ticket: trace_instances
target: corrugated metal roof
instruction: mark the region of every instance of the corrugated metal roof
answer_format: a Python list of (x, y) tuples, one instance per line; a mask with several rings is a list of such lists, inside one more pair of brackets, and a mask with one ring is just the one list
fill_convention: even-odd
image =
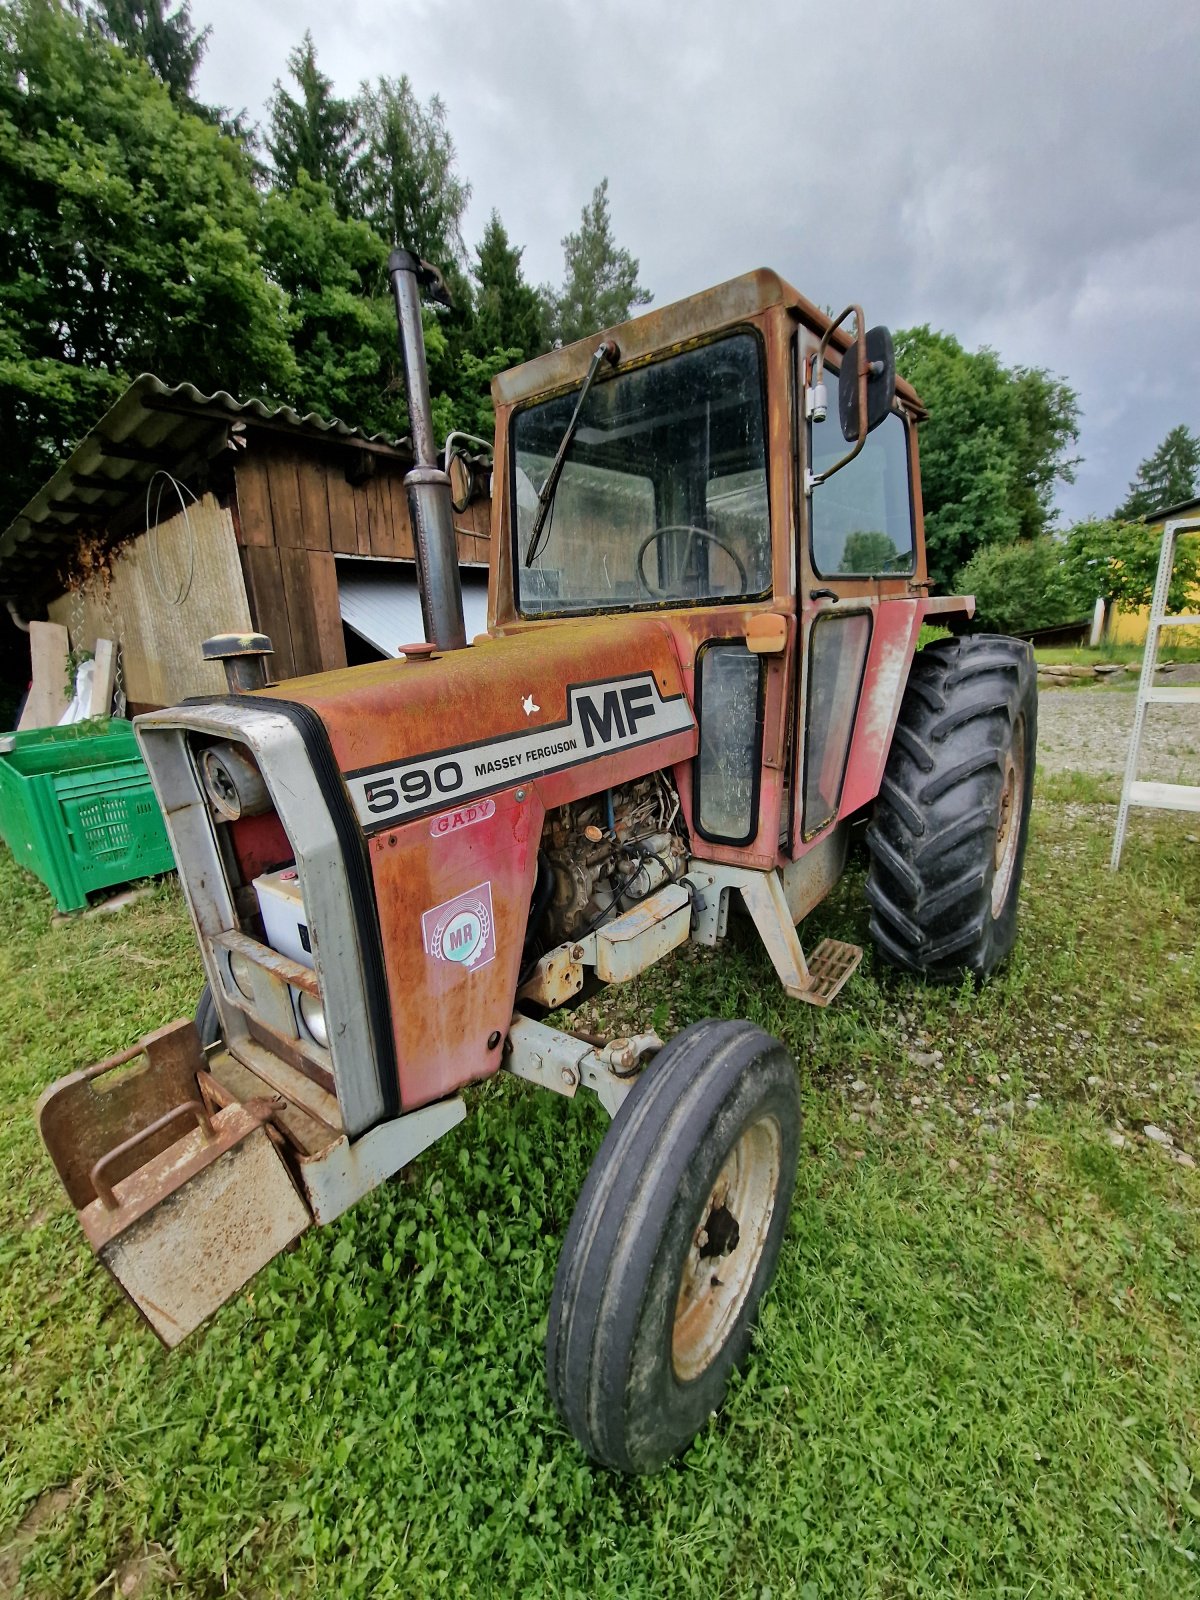
[(46, 558), (70, 543), (79, 526), (105, 521), (126, 506), (162, 467), (181, 477), (221, 449), (231, 432), (238, 433), (249, 423), (323, 439), (335, 438), (399, 453), (406, 442), (366, 433), (338, 419), (299, 413), (287, 406), (271, 407), (260, 400), (240, 401), (223, 390), (207, 395), (190, 383), (169, 386), (150, 373), (141, 375), (79, 443), (61, 467), (0, 536), (0, 593), (17, 594), (35, 578), (44, 587)]
[[(387, 576), (369, 577), (350, 575), (338, 569), (338, 592), (341, 615), (347, 626), (389, 657), (398, 658), (402, 645), (419, 642), (425, 638), (418, 586), (414, 577)], [(467, 638), (471, 638), (487, 630), (487, 591), (485, 586), (464, 583), (462, 588)]]

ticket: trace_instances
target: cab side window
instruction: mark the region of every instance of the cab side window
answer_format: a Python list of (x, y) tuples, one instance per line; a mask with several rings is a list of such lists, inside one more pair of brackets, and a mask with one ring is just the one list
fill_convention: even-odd
[[(893, 412), (869, 435), (859, 456), (812, 492), (810, 516), (813, 567), (824, 577), (903, 575), (914, 571), (914, 541), (906, 421)], [(837, 422), (836, 373), (826, 368), (831, 402), (827, 421), (808, 425), (810, 465), (816, 474), (834, 463), (848, 448)]]

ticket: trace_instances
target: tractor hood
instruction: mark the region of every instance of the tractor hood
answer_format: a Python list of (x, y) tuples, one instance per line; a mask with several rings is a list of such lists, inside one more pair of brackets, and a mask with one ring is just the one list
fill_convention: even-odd
[(545, 809), (695, 755), (696, 728), (671, 630), (661, 618), (631, 617), (540, 624), (516, 636), (483, 639), (464, 651), (426, 654), (287, 681), (263, 691), (261, 697), (305, 705), (321, 719), (362, 828), (369, 834), (532, 782)]
[[(499, 1069), (516, 995), (545, 814), (567, 803), (691, 759), (698, 735), (680, 656), (664, 617), (629, 617), (535, 624), (526, 632), (439, 654), (421, 646), (405, 659), (338, 671), (148, 715), (137, 726), (199, 933), (226, 1040), (242, 1054), (283, 1049), (334, 1096), (325, 1111), (357, 1136), (397, 1109), (413, 1111)], [(327, 1044), (305, 1042), (282, 1000), (268, 1016), (281, 957), (242, 921), (237, 891), (293, 860), (304, 934), (315, 967)], [(198, 778), (196, 752), (215, 740), (245, 747), (270, 796), (270, 809), (236, 817), (225, 830)], [(268, 975), (242, 986), (233, 974), (231, 951)], [(293, 951), (281, 979), (283, 999), (303, 974)], [(236, 883), (226, 870), (236, 856)]]

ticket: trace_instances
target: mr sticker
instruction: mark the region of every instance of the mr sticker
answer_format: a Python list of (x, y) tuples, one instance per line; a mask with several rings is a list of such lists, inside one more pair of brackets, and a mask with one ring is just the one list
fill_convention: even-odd
[(422, 913), (422, 931), (425, 951), (432, 959), (454, 963), (471, 971), (489, 963), (496, 954), (493, 911), (490, 882), (486, 882)]

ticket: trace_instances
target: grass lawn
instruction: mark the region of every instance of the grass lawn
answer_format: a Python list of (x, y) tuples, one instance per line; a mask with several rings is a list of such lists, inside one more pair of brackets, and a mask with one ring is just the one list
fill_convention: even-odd
[[(1056, 646), (1039, 646), (1035, 648), (1035, 660), (1042, 665), (1067, 665), (1140, 664), (1143, 656), (1143, 644), (1107, 643), (1097, 648)], [(1167, 629), (1160, 636), (1158, 660), (1191, 663), (1200, 662), (1200, 643), (1193, 642), (1200, 638), (1200, 630), (1190, 628), (1177, 632)]]
[[(739, 927), (723, 952), (683, 951), (631, 989), (605, 996), (599, 1016), (673, 1029), (706, 1014), (747, 1015), (786, 1038), (800, 1065), (807, 1116), (802, 1172), (782, 1262), (751, 1361), (723, 1412), (686, 1455), (654, 1478), (629, 1482), (590, 1467), (552, 1415), (542, 1379), (542, 1342), (557, 1248), (605, 1118), (588, 1097), (569, 1103), (505, 1080), (472, 1092), (470, 1118), (407, 1174), (273, 1265), (194, 1342), (167, 1357), (89, 1255), (36, 1137), (31, 1111), (44, 1083), (191, 1009), (200, 980), (189, 928), (172, 884), (124, 914), (51, 927), (49, 898), (0, 852), (0, 1363), (0, 1591), (57, 1596), (161, 1595), (774, 1596), (1175, 1597), (1200, 1593), (1200, 1177), (1137, 1132), (1149, 1121), (1196, 1149), (1200, 1061), (1199, 854), (1188, 819), (1140, 817), (1118, 877), (1106, 871), (1114, 813), (1069, 779), (1042, 782), (1035, 810), (1020, 942), (1009, 967), (981, 994), (923, 989), (866, 962), (827, 1013), (785, 1000), (761, 952)], [(860, 868), (805, 928), (866, 941)]]

